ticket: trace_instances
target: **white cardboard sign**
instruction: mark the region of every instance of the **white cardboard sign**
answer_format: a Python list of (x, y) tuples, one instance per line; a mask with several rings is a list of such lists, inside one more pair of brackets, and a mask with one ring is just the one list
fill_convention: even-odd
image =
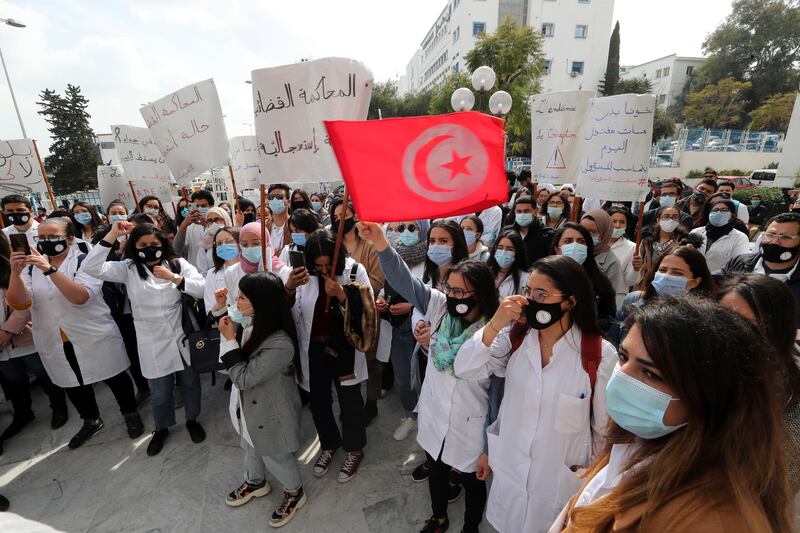
[(237, 190), (252, 189), (257, 189), (260, 182), (260, 175), (257, 136), (238, 136), (230, 139), (230, 148), (231, 164), (236, 182)]
[(28, 139), (18, 139), (16, 140), (0, 140), (0, 196), (15, 194), (25, 195), (34, 193), (47, 194), (47, 189), (45, 181), (32, 140)]
[(121, 165), (99, 165), (97, 169), (98, 186), (103, 207), (107, 206), (113, 200), (122, 200), (131, 213), (136, 207), (136, 202), (145, 196), (152, 195), (157, 196), (165, 207), (169, 205), (176, 192), (173, 185), (168, 182), (161, 180), (140, 179), (133, 182), (136, 198), (132, 194), (129, 182)]
[(157, 147), (148, 128), (125, 125), (112, 125), (111, 130), (114, 137), (115, 147), (121, 164), (129, 180), (152, 180), (171, 181), (172, 177), (169, 168), (166, 164), (166, 160)]

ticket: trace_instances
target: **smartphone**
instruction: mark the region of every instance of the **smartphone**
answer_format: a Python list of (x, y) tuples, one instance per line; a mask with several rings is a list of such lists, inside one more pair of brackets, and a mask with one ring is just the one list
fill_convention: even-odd
[(291, 267), (294, 269), (302, 267), (305, 267), (305, 259), (303, 251), (291, 250), (289, 252), (289, 259)]
[(31, 251), (29, 243), (25, 234), (10, 234), (9, 237), (12, 251), (17, 252), (21, 252), (27, 255), (31, 255)]

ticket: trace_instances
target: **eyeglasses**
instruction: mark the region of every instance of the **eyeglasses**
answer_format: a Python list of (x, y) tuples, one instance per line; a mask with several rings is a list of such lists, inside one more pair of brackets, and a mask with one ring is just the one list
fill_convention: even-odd
[(34, 236), (33, 239), (35, 243), (44, 242), (59, 242), (67, 239), (67, 235), (54, 235), (50, 236)]
[(679, 221), (679, 215), (664, 215), (660, 217), (659, 220), (670, 220)]
[(765, 231), (762, 236), (762, 240), (767, 241), (773, 241), (777, 238), (781, 244), (792, 244), (796, 239), (800, 238), (800, 235), (793, 235), (779, 234), (772, 231)]
[(398, 232), (402, 232), (408, 229), (408, 231), (413, 233), (417, 230), (417, 226), (414, 224), (409, 224), (407, 225), (402, 223), (397, 226), (397, 230)]
[(530, 300), (532, 300), (538, 303), (543, 303), (545, 299), (551, 297), (560, 296), (562, 297), (567, 296), (563, 293), (550, 293), (543, 289), (533, 289), (533, 290), (526, 286), (523, 289), (523, 295)]
[(286, 199), (285, 195), (281, 194), (274, 194), (272, 195), (268, 195), (267, 198), (268, 200), (272, 200), (276, 199), (280, 200), (284, 200)]
[(724, 208), (715, 208), (710, 211), (713, 213), (730, 213), (730, 210), (726, 207)]
[(458, 288), (451, 287), (445, 284), (441, 286), (442, 292), (447, 296), (458, 299), (462, 299), (468, 295), (474, 292), (474, 291)]

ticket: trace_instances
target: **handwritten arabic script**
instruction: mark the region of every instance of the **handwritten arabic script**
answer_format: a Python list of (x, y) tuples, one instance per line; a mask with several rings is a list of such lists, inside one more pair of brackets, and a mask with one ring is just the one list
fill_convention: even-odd
[(46, 193), (46, 187), (39, 163), (32, 141), (27, 139), (0, 141), (0, 195), (17, 194)]
[(112, 125), (111, 130), (119, 160), (127, 176), (134, 181), (151, 179), (152, 180), (171, 181), (172, 177), (164, 157), (161, 153), (147, 128), (124, 125)]
[(237, 184), (238, 189), (256, 189), (260, 182), (260, 172), (258, 150), (259, 150), (256, 136), (238, 136), (230, 139), (230, 147), (231, 163)]

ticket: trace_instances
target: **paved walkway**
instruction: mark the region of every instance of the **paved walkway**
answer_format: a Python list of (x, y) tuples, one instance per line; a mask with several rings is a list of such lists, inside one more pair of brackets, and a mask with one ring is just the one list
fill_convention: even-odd
[[(271, 530), (266, 522), (283, 495), (273, 483), (273, 493), (234, 510), (224, 504), (224, 496), (242, 482), (242, 452), (228, 415), (228, 395), (219, 379), (213, 388), (207, 375), (203, 378), (203, 411), (200, 420), (209, 436), (203, 444), (193, 445), (182, 422), (182, 408), (178, 413), (179, 424), (173, 429), (162, 453), (154, 458), (145, 455), (150, 433), (135, 441), (128, 438), (124, 424), (109, 389), (101, 383), (95, 387), (106, 427), (79, 450), (68, 450), (67, 442), (80, 426), (80, 419), (70, 405), (70, 422), (55, 432), (49, 428), (50, 411), (41, 389), (34, 391), (35, 422), (6, 444), (4, 453), (0, 458), (0, 493), (11, 499), (11, 511), (66, 532), (261, 532)], [(406, 533), (418, 531), (430, 512), (427, 484), (414, 483), (408, 473), (422, 460), (413, 434), (399, 444), (391, 438), (402, 412), (396, 395), (392, 393), (379, 403), (380, 415), (367, 430), (366, 458), (356, 478), (344, 485), (335, 480), (345, 453), (338, 451), (328, 474), (320, 480), (313, 477), (312, 468), (318, 449), (309, 409), (303, 409), (302, 432), (305, 444), (298, 454), (309, 502), (282, 532)], [(464, 497), (450, 507), (451, 531), (459, 532), (463, 523)], [(149, 401), (141, 410), (146, 429), (151, 432), (153, 424)], [(0, 412), (0, 429), (10, 422), (10, 411)], [(483, 531), (493, 531), (485, 522)]]

